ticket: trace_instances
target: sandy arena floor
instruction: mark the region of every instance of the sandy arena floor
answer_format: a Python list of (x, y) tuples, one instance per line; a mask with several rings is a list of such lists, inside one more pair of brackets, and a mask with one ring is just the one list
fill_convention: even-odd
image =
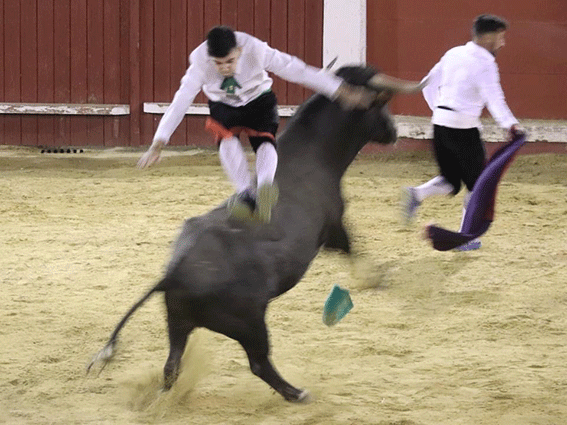
[[(85, 375), (85, 365), (102, 346), (123, 314), (161, 275), (183, 218), (204, 213), (221, 202), (232, 192), (214, 152), (203, 150), (170, 152), (159, 165), (143, 172), (133, 167), (141, 152), (117, 150), (47, 155), (31, 149), (0, 148), (0, 267), (2, 271), (0, 304), (0, 424), (216, 424), (541, 425), (567, 424), (567, 155), (528, 155), (516, 157), (499, 188), (495, 222), (483, 239), (483, 249), (470, 253), (436, 252), (419, 236), (423, 225), (432, 220), (454, 230), (460, 222), (462, 196), (426, 200), (415, 226), (404, 228), (398, 220), (400, 187), (425, 181), (436, 171), (429, 153), (359, 155), (343, 180), (348, 207), (346, 217), (358, 255), (355, 268), (340, 254), (321, 252), (300, 284), (271, 304), (268, 316), (275, 365), (291, 384), (310, 390), (313, 400), (308, 404), (289, 404), (249, 371), (247, 359), (237, 342), (201, 329), (193, 335), (186, 354), (184, 374), (170, 393), (158, 395), (162, 370), (168, 348), (162, 295), (152, 298), (124, 328), (116, 359), (100, 374)], [(328, 328), (321, 321), (323, 303), (335, 282), (350, 289), (355, 308), (336, 327)]]

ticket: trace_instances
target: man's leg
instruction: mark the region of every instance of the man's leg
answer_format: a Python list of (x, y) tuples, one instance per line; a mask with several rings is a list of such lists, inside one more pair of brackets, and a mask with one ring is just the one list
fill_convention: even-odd
[(270, 91), (262, 95), (244, 107), (247, 111), (245, 122), (250, 143), (256, 155), (256, 174), (257, 180), (256, 215), (259, 220), (265, 223), (269, 223), (271, 219), (272, 208), (276, 204), (279, 193), (278, 188), (274, 180), (278, 162), (278, 155), (276, 149), (275, 136), (278, 128), (279, 120), (277, 109), (277, 100), (275, 94)]
[[(459, 161), (461, 165), (463, 181), (468, 190), (463, 199), (463, 207), (461, 224), (458, 232), (463, 232), (464, 219), (474, 186), (485, 166), (486, 160), (486, 155), (483, 143), (482, 143), (478, 129), (474, 128), (470, 129), (462, 130), (462, 138), (459, 145), (464, 148), (460, 153)], [(481, 248), (481, 241), (477, 238), (457, 248), (458, 251), (469, 251)]]
[(271, 221), (271, 210), (276, 203), (278, 198), (278, 189), (274, 181), (278, 160), (277, 152), (273, 144), (269, 142), (263, 142), (258, 148), (256, 152), (256, 171), (258, 183), (257, 196), (257, 201), (258, 215), (260, 220), (267, 223)]
[(231, 216), (240, 219), (246, 220), (251, 219), (255, 208), (255, 201), (251, 193), (252, 185), (252, 176), (249, 170), (246, 154), (240, 142), (231, 129), (242, 126), (242, 121), (245, 111), (243, 108), (229, 106), (220, 102), (215, 102), (209, 101), (209, 107), (211, 116), (207, 119), (206, 125), (206, 129), (212, 133), (219, 144), (219, 155), (221, 164), (226, 174), (235, 187), (237, 194), (229, 199), (228, 209)]
[[(482, 245), (481, 241), (477, 238), (476, 238), (454, 249), (457, 251), (470, 251), (479, 249)], [(464, 220), (469, 202), (471, 197), (471, 192), (467, 192), (463, 199), (463, 208), (461, 224), (459, 230), (460, 234), (463, 230)]]
[(439, 167), (440, 175), (419, 186), (405, 188), (402, 193), (402, 219), (407, 225), (414, 219), (418, 208), (424, 200), (430, 196), (456, 194), (460, 189), (460, 174), (452, 150), (447, 147), (451, 145), (454, 136), (450, 128), (434, 125), (433, 135), (434, 135), (433, 145), (435, 158)]
[(403, 190), (402, 211), (404, 221), (409, 224), (415, 217), (418, 208), (425, 199), (437, 195), (448, 195), (454, 192), (454, 187), (442, 176), (437, 176), (427, 182), (417, 187), (408, 187)]
[(247, 190), (251, 185), (251, 177), (245, 152), (239, 140), (233, 136), (233, 137), (222, 139), (219, 146), (219, 153), (221, 164), (225, 172), (235, 187), (238, 194)]
[(219, 154), (223, 168), (230, 180), (231, 180), (237, 191), (236, 196), (232, 197), (228, 205), (230, 216), (242, 220), (251, 220), (256, 207), (256, 202), (252, 193), (251, 194), (252, 177), (248, 168), (248, 164), (245, 152), (239, 140), (235, 137), (225, 139), (221, 140), (219, 147)]

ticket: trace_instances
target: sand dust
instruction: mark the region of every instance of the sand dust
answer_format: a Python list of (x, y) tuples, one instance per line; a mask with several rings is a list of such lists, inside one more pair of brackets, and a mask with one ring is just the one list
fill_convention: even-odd
[[(115, 360), (102, 371), (85, 376), (85, 365), (103, 345), (122, 315), (161, 276), (170, 253), (170, 247), (184, 218), (207, 212), (232, 193), (214, 152), (203, 150), (170, 152), (159, 165), (143, 172), (133, 167), (141, 152), (117, 150), (48, 155), (29, 149), (1, 148), (0, 153), (0, 236), (2, 281), (0, 319), (0, 424), (234, 424), (525, 425), (567, 424), (567, 155), (518, 156), (499, 187), (495, 223), (483, 238), (483, 249), (470, 253), (436, 252), (419, 236), (423, 225), (433, 220), (455, 230), (460, 220), (462, 195), (425, 201), (415, 226), (404, 228), (398, 221), (400, 188), (432, 177), (436, 170), (428, 153), (358, 156), (343, 182), (348, 206), (346, 217), (358, 257), (354, 266), (340, 254), (321, 252), (298, 287), (271, 303), (268, 316), (274, 363), (283, 376), (295, 386), (308, 389), (314, 399), (308, 404), (289, 404), (249, 371), (247, 359), (238, 343), (202, 329), (194, 333), (185, 356), (183, 375), (170, 393), (160, 394), (161, 372), (167, 353), (166, 325), (161, 294), (150, 300), (124, 328)], [(328, 329), (321, 321), (323, 303), (335, 282), (350, 289), (355, 308), (336, 326)]]

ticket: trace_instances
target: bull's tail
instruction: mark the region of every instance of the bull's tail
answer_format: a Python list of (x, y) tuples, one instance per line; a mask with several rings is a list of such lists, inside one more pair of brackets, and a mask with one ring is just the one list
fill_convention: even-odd
[(156, 292), (165, 290), (167, 284), (166, 279), (163, 279), (146, 293), (141, 299), (134, 304), (117, 325), (104, 348), (96, 354), (87, 366), (87, 372), (88, 374), (93, 365), (102, 361), (102, 365), (99, 374), (103, 370), (106, 365), (112, 358), (115, 352), (115, 347), (118, 339), (118, 335), (120, 331), (136, 310), (140, 307)]

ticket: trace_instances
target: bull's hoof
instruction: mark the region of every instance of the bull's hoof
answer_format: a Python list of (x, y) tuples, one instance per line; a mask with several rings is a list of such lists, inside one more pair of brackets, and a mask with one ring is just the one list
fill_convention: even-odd
[(311, 401), (311, 397), (310, 393), (306, 390), (301, 390), (301, 391), (296, 397), (292, 397), (286, 398), (287, 400), (288, 401), (296, 403), (308, 403)]

